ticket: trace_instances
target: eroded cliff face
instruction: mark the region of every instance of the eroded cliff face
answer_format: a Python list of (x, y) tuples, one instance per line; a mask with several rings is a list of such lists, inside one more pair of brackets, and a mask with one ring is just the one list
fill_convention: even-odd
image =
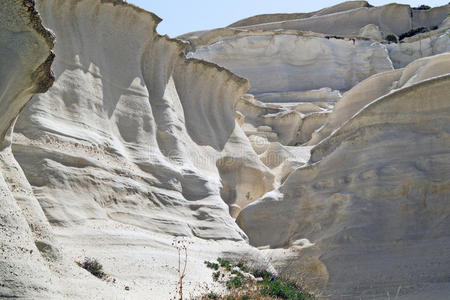
[[(308, 286), (322, 290), (324, 295), (359, 297), (383, 297), (386, 293), (409, 297), (443, 297), (448, 291), (448, 282), (442, 282), (448, 253), (434, 251), (448, 246), (449, 238), (445, 231), (449, 226), (448, 191), (448, 122), (450, 94), (448, 87), (449, 62), (448, 49), (448, 6), (421, 11), (394, 4), (381, 7), (365, 7), (353, 2), (355, 6), (325, 14), (281, 15), (262, 15), (237, 22), (224, 29), (187, 34), (180, 37), (190, 41), (190, 55), (218, 63), (249, 79), (252, 94), (241, 98), (237, 106), (240, 124), (260, 158), (274, 172), (278, 188), (245, 207), (236, 220), (248, 237), (251, 245), (259, 247), (280, 272)], [(422, 25), (434, 30), (405, 39), (400, 43), (388, 43), (382, 39), (389, 33), (400, 34)], [(430, 267), (434, 259), (443, 263)]]
[[(362, 97), (361, 101), (375, 95), (382, 96), (386, 91), (372, 86), (369, 82), (350, 92), (353, 87), (376, 73), (381, 77), (383, 72), (404, 67), (415, 60), (420, 58), (447, 52), (449, 43), (448, 5), (427, 10), (417, 10), (405, 5), (392, 4), (380, 7), (373, 7), (362, 2), (346, 2), (331, 8), (308, 14), (297, 14), (289, 15), (278, 14), (257, 16), (237, 22), (226, 28), (191, 33), (179, 36), (190, 43), (188, 57), (199, 58), (219, 64), (248, 79), (251, 84), (250, 94), (239, 101), (237, 109), (243, 116), (241, 123), (248, 137), (257, 136), (259, 141), (278, 142), (285, 146), (303, 145), (313, 145), (319, 142), (321, 135), (314, 133), (324, 126), (331, 111), (343, 94), (348, 92), (347, 97)], [(390, 33), (404, 33), (418, 26), (427, 27), (431, 31), (403, 39), (400, 43), (388, 43), (383, 39)], [(286, 29), (284, 25), (292, 22), (310, 22), (317, 23), (313, 29), (298, 27)], [(395, 19), (389, 15), (400, 11), (408, 12), (403, 19), (397, 14)], [(335, 113), (339, 119), (345, 120), (349, 115), (344, 116)], [(342, 18), (347, 18), (345, 23), (337, 22)], [(347, 114), (356, 112), (349, 110)]]
[[(89, 298), (168, 299), (175, 294), (178, 254), (171, 244), (175, 236), (191, 241), (184, 294), (193, 296), (210, 291), (221, 291), (202, 261), (224, 256), (247, 260), (299, 281), (320, 296), (361, 298), (395, 295), (402, 297), (442, 297), (448, 293), (449, 228), (450, 70), (447, 6), (419, 12), (404, 5), (373, 7), (364, 1), (347, 2), (312, 13), (263, 15), (239, 21), (225, 28), (187, 34), (175, 40), (156, 34), (159, 17), (122, 1), (72, 0), (7, 1), (0, 4), (1, 81), (0, 86), (0, 176), (1, 202), (0, 296), (11, 297), (84, 299)], [(102, 263), (109, 280), (99, 280), (73, 262), (92, 256)], [(418, 26), (439, 27), (394, 45), (382, 40), (390, 32), (399, 34)], [(51, 74), (53, 39), (43, 25), (57, 36)], [(32, 98), (12, 128), (19, 111)]]
[[(394, 72), (393, 77), (399, 77), (400, 87), (367, 103), (352, 103), (359, 108), (347, 105), (331, 114), (352, 111), (358, 111), (333, 129), (331, 134), (311, 150), (311, 158), (306, 166), (299, 168), (291, 174), (280, 188), (246, 207), (236, 220), (248, 235), (252, 245), (279, 248), (289, 247), (300, 261), (300, 267), (323, 264), (322, 268), (313, 269), (308, 276), (321, 279), (319, 284), (325, 282), (328, 293), (345, 294), (349, 293), (380, 297), (384, 296), (381, 287), (391, 293), (401, 286), (408, 286), (407, 292), (414, 293), (436, 290), (445, 290), (448, 284), (441, 281), (446, 272), (446, 267), (431, 261), (448, 261), (448, 253), (440, 250), (449, 247), (450, 240), (447, 231), (450, 225), (448, 218), (450, 212), (448, 167), (450, 142), (449, 138), (450, 92), (450, 55), (446, 54), (415, 62), (421, 67), (408, 66), (401, 74)], [(429, 69), (439, 63), (441, 72), (422, 77), (410, 85), (405, 83)], [(371, 79), (385, 88), (391, 86), (393, 82), (385, 82), (390, 73)], [(339, 104), (352, 101), (344, 96)], [(421, 288), (415, 286), (414, 282), (421, 282)], [(279, 254), (273, 250), (275, 261)]]
[[(57, 80), (47, 93), (35, 96), (18, 120), (14, 132), (13, 151), (61, 246), (64, 258), (72, 261), (81, 259), (85, 256), (95, 257), (105, 266), (105, 270), (117, 284), (102, 283), (97, 289), (92, 289), (95, 277), (85, 290), (80, 287), (79, 274), (63, 279), (75, 286), (70, 291), (71, 297), (86, 297), (97, 290), (105, 290), (105, 296), (117, 290), (124, 297), (142, 298), (149, 293), (160, 299), (168, 298), (176, 289), (176, 251), (171, 246), (173, 237), (186, 237), (195, 244), (191, 248), (191, 269), (186, 279), (186, 293), (199, 288), (200, 283), (212, 281), (209, 273), (204, 271), (204, 258), (215, 258), (225, 252), (259, 258), (257, 251), (248, 245), (247, 238), (229, 213), (233, 210), (239, 211), (251, 199), (256, 200), (274, 187), (272, 174), (254, 152), (246, 136), (236, 124), (234, 107), (237, 100), (248, 88), (248, 81), (214, 64), (194, 59), (185, 60), (183, 43), (157, 35), (155, 29), (159, 18), (138, 8), (120, 2), (78, 1), (38, 1), (38, 7), (45, 25), (59, 38), (55, 48), (56, 57), (53, 68)], [(125, 285), (131, 287), (129, 292), (124, 290)], [(68, 267), (60, 262), (61, 269)]]
[(358, 1), (354, 5), (349, 5), (350, 1), (346, 3), (347, 9), (342, 5), (337, 5), (335, 9), (312, 15), (305, 18), (284, 19), (282, 16), (279, 20), (268, 22), (263, 18), (258, 20), (253, 24), (229, 25), (234, 28), (272, 30), (281, 29), (305, 31), (344, 36), (358, 35), (361, 29), (367, 25), (372, 24), (378, 26), (381, 31), (386, 34), (393, 33), (398, 35), (407, 31), (413, 28), (422, 27), (430, 27), (437, 26), (448, 16), (450, 5), (446, 5), (428, 10), (417, 10), (412, 8), (408, 5), (404, 5), (393, 3), (378, 7), (372, 7), (365, 5), (359, 5)]
[(374, 74), (392, 69), (392, 65), (385, 47), (378, 43), (369, 40), (355, 39), (339, 39), (311, 34), (302, 34), (297, 32), (269, 31), (252, 32), (246, 31), (206, 46), (198, 46), (189, 56), (214, 62), (225, 67), (250, 80), (251, 84), (250, 92), (256, 95), (267, 93), (282, 92), (297, 92), (327, 87), (337, 90), (347, 90), (362, 80)]
[(0, 149), (0, 279), (1, 284), (0, 291), (0, 297), (35, 295), (45, 296), (52, 288), (51, 275), (46, 261), (47, 255), (55, 255), (55, 251), (41, 249), (41, 245), (48, 244), (50, 249), (52, 241), (49, 225), (21, 169), (15, 160), (11, 152), (11, 136), (14, 123), (19, 113), (34, 94), (46, 92), (54, 79), (50, 71), (50, 66), (53, 59), (53, 35), (42, 26), (40, 18), (35, 9), (33, 1), (4, 0), (0, 5)]

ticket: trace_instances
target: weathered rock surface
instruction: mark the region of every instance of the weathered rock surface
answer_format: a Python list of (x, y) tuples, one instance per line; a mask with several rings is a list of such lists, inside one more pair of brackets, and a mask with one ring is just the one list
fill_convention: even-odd
[(274, 32), (244, 32), (212, 44), (198, 47), (187, 56), (214, 62), (231, 70), (237, 74), (249, 79), (251, 83), (250, 92), (254, 94), (294, 91), (304, 91), (327, 87), (337, 90), (347, 90), (364, 79), (376, 73), (392, 69), (392, 65), (385, 47), (373, 41), (357, 39), (339, 39), (314, 35), (280, 31)]
[(53, 289), (50, 272), (45, 257), (52, 254), (39, 246), (51, 242), (50, 227), (39, 205), (33, 195), (31, 188), (11, 152), (11, 136), (14, 123), (20, 111), (35, 93), (45, 92), (53, 82), (53, 77), (50, 71), (53, 55), (50, 51), (53, 47), (53, 36), (44, 28), (32, 2), (5, 0), (0, 3), (0, 145), (0, 297), (10, 297), (19, 296), (26, 297), (45, 296)]
[[(155, 32), (159, 17), (120, 0), (46, 0), (32, 1), (4, 0), (0, 8), (0, 297), (59, 299), (169, 299), (176, 291), (178, 255), (171, 243), (175, 236), (191, 241), (185, 295), (219, 290), (203, 261), (225, 256), (245, 259), (297, 280), (323, 298), (385, 298), (395, 294), (404, 299), (445, 299), (450, 292), (449, 270), (450, 186), (450, 76), (449, 5), (421, 11), (398, 3), (375, 8), (365, 1), (351, 1), (310, 13), (261, 15), (248, 18), (224, 28), (185, 34), (175, 41)], [(108, 276), (106, 280), (99, 280), (73, 262), (88, 256), (99, 260)], [(431, 30), (390, 44), (384, 39), (388, 33), (401, 34), (420, 26)], [(53, 47), (56, 57), (52, 65), (55, 77), (50, 74)], [(53, 45), (53, 37), (43, 25), (55, 34), (57, 43)], [(31, 96), (32, 100), (14, 121)]]
[(413, 61), (417, 59), (450, 51), (450, 25), (437, 30), (422, 34), (409, 38), (405, 39), (403, 43), (395, 44), (387, 44), (389, 55), (395, 68), (400, 68), (404, 67)]
[[(203, 262), (205, 258), (213, 259), (225, 252), (257, 258), (261, 255), (246, 242), (246, 237), (228, 212), (236, 207), (239, 212), (249, 199), (257, 199), (273, 187), (273, 175), (254, 152), (247, 138), (235, 121), (234, 103), (248, 88), (247, 81), (213, 64), (183, 57), (184, 44), (157, 35), (155, 31), (159, 18), (138, 8), (119, 2), (42, 0), (37, 3), (45, 25), (59, 38), (55, 48), (56, 59), (53, 65), (56, 81), (46, 94), (36, 95), (18, 119), (14, 132), (13, 152), (20, 165), (17, 172), (26, 176), (27, 191), (31, 192), (43, 218), (52, 228), (52, 236), (60, 246), (61, 260), (50, 259), (50, 269), (37, 259), (39, 254), (32, 242), (30, 230), (19, 229), (24, 245), (15, 241), (17, 235), (2, 234), (2, 239), (11, 239), (12, 246), (5, 244), (8, 260), (4, 269), (13, 272), (13, 278), (4, 277), (12, 286), (1, 287), (0, 294), (10, 296), (32, 295), (60, 297), (61, 293), (71, 298), (105, 297), (142, 298), (152, 295), (155, 299), (167, 299), (175, 290), (177, 253), (170, 245), (175, 236), (189, 238), (194, 244), (191, 248), (190, 273), (186, 278), (186, 293), (192, 291), (201, 292), (200, 283), (213, 281)], [(104, 265), (105, 271), (116, 283), (101, 282), (72, 262), (85, 256), (94, 257)], [(20, 245), (29, 257), (23, 262), (32, 266), (28, 272), (22, 271), (21, 265), (13, 254)], [(23, 62), (30, 72), (40, 65), (32, 64), (48, 57), (48, 48), (43, 48), (41, 56)], [(2, 206), (2, 211), (15, 218), (23, 217), (27, 212)], [(15, 74), (20, 78), (28, 72), (13, 64), (11, 69), (1, 69), (6, 74)], [(30, 211), (33, 221), (12, 224), (33, 227), (38, 213)], [(23, 84), (17, 87), (26, 89), (28, 100), (34, 90)], [(19, 196), (9, 199), (11, 208), (19, 202)], [(23, 60), (28, 53), (12, 53)], [(26, 103), (19, 99), (16, 107)], [(12, 161), (12, 154), (5, 161)], [(15, 184), (15, 178), (8, 178)]]
[[(447, 271), (448, 253), (441, 250), (450, 247), (450, 238), (448, 234), (450, 209), (449, 202), (450, 122), (450, 55), (446, 54), (414, 62), (402, 72), (395, 71), (391, 74), (378, 74), (359, 85), (376, 86), (386, 92), (379, 96), (373, 93), (363, 102), (357, 96), (359, 86), (348, 92), (338, 104), (330, 117), (340, 115), (346, 121), (329, 130), (332, 134), (311, 150), (312, 155), (307, 165), (294, 171), (277, 191), (272, 192), (246, 207), (240, 214), (237, 221), (250, 238), (250, 244), (257, 246), (268, 246), (273, 249), (290, 247), (303, 262), (297, 268), (312, 268), (309, 276), (321, 279), (314, 283), (319, 285), (327, 281), (325, 290), (334, 295), (364, 295), (368, 297), (383, 297), (387, 291), (392, 295), (399, 289), (413, 297), (415, 293), (435, 290), (442, 297), (448, 293), (449, 282), (443, 280)], [(389, 93), (393, 83), (398, 80), (398, 88)], [(307, 246), (295, 248), (299, 240), (303, 246), (307, 240)]]
[(414, 28), (421, 27), (429, 27), (438, 26), (448, 15), (450, 9), (450, 5), (433, 8), (429, 10), (417, 10), (413, 9), (408, 5), (402, 5), (393, 3), (378, 7), (371, 7), (355, 5), (352, 9), (333, 11), (319, 15), (313, 15), (305, 18), (291, 19), (270, 22), (264, 22), (267, 17), (257, 21), (251, 25), (238, 26), (234, 25), (230, 26), (234, 28), (273, 30), (278, 29), (308, 31), (327, 34), (352, 36), (357, 35), (364, 26), (371, 24), (377, 25), (384, 34), (394, 33), (398, 35)]
[(302, 13), (280, 14), (269, 14), (259, 15), (247, 18), (236, 22), (228, 26), (232, 28), (260, 24), (278, 22), (289, 20), (301, 19), (308, 18), (316, 16), (320, 16), (346, 11), (357, 8), (366, 7), (373, 7), (366, 1), (348, 1), (336, 5), (313, 12), (309, 13)]

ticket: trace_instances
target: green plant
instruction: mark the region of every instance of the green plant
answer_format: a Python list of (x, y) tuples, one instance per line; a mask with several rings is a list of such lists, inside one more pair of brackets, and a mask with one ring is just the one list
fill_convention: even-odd
[(302, 290), (301, 290), (294, 284), (279, 278), (273, 278), (269, 280), (268, 279), (264, 280), (263, 285), (262, 294), (277, 297), (282, 299), (299, 300), (303, 299), (307, 299), (308, 295), (305, 295)]
[(83, 261), (81, 262), (76, 262), (79, 266), (85, 269), (91, 273), (93, 275), (101, 279), (105, 277), (106, 275), (103, 271), (103, 266), (94, 258), (85, 257)]
[(254, 277), (258, 278), (269, 279), (274, 277), (274, 275), (272, 273), (265, 270), (255, 270), (251, 272)]
[(219, 262), (220, 266), (226, 268), (228, 271), (231, 270), (232, 266), (231, 262), (229, 260), (221, 259), (223, 258), (218, 258), (217, 261)]
[(215, 272), (213, 273), (213, 277), (214, 281), (217, 281), (219, 278), (221, 274), (220, 271)]
[(389, 42), (389, 43), (393, 42), (391, 43), (398, 43), (398, 38), (395, 34), (391, 33), (392, 34), (388, 34), (385, 38), (385, 40)]
[(227, 288), (230, 289), (235, 289), (241, 287), (243, 284), (243, 278), (240, 276), (233, 276), (235, 277), (231, 277), (226, 283)]
[(427, 5), (421, 5), (418, 7), (414, 7), (411, 9), (416, 10), (426, 10), (431, 9), (431, 7)]
[(205, 265), (209, 268), (212, 269), (217, 270), (219, 269), (219, 265), (217, 263), (213, 263), (208, 261), (204, 261)]
[(398, 39), (401, 40), (402, 40), (408, 37), (411, 37), (420, 33), (424, 33), (430, 31), (428, 28), (424, 27), (417, 27), (419, 28), (415, 28), (408, 31), (399, 35)]
[[(211, 298), (211, 293), (202, 297), (201, 300), (212, 299), (248, 300), (251, 299), (279, 299), (302, 300), (314, 299), (314, 296), (304, 291), (300, 286), (293, 282), (277, 276), (272, 273), (265, 270), (248, 268), (246, 264), (241, 261), (236, 264), (232, 264), (229, 260), (218, 258), (217, 260), (222, 268), (213, 273), (213, 279), (217, 281), (227, 275), (226, 280), (224, 283), (228, 290), (226, 294), (221, 296), (214, 295), (219, 298)], [(250, 273), (257, 278), (263, 278), (262, 282), (251, 278), (246, 276), (241, 271)], [(215, 263), (210, 263), (204, 262), (212, 267)], [(239, 269), (232, 269), (237, 266)]]
[(219, 299), (219, 296), (215, 293), (212, 292), (208, 294), (207, 297), (209, 299)]
[(246, 265), (242, 262), (239, 262), (235, 265), (238, 267), (244, 272), (248, 273), (249, 271)]

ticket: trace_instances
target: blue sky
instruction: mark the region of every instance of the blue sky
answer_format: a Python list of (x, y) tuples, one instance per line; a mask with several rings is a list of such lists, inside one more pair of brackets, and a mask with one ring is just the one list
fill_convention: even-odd
[[(295, 12), (308, 12), (313, 11), (339, 3), (344, 1), (322, 0), (214, 0), (127, 0), (127, 2), (132, 3), (156, 14), (164, 20), (157, 29), (160, 34), (167, 34), (172, 37), (188, 32), (206, 29), (211, 29), (226, 26), (238, 20), (258, 14), (284, 12), (284, 13)], [(447, 4), (450, 0), (420, 0), (402, 1), (368, 0), (371, 4), (377, 6), (393, 2), (408, 4), (412, 6), (418, 6), (421, 4), (426, 4), (430, 6), (438, 6)]]

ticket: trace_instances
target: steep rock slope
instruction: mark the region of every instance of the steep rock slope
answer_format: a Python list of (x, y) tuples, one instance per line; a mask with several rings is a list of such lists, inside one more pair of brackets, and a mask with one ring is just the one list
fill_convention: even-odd
[[(272, 107), (260, 109), (261, 113), (253, 114), (254, 109), (265, 105), (250, 104), (242, 99), (236, 109), (244, 115), (245, 131), (248, 136), (255, 135), (267, 137), (270, 142), (279, 142), (284, 145), (294, 145), (306, 142), (314, 131), (322, 126), (327, 114), (341, 96), (340, 91), (348, 90), (361, 81), (374, 74), (393, 69), (387, 48), (381, 43), (364, 38), (341, 38), (296, 31), (249, 31), (226, 29), (218, 29), (194, 38), (189, 38), (191, 52), (187, 56), (211, 61), (227, 68), (249, 79), (251, 86), (250, 91), (255, 99), (267, 103), (271, 103)], [(272, 106), (276, 103), (284, 107), (276, 113), (277, 109)], [(270, 114), (261, 112), (271, 110)]]
[[(444, 229), (449, 227), (448, 120), (450, 94), (448, 88), (449, 54), (428, 58), (423, 58), (448, 51), (448, 5), (421, 12), (399, 4), (375, 8), (357, 8), (320, 16), (304, 15), (300, 16), (276, 15), (259, 16), (245, 20), (249, 26), (236, 28), (236, 22), (228, 28), (190, 34), (180, 37), (188, 40), (191, 46), (189, 55), (218, 63), (249, 79), (253, 95), (248, 95), (240, 100), (237, 107), (240, 123), (260, 158), (276, 174), (276, 183), (282, 186), (245, 207), (236, 220), (250, 238), (250, 244), (261, 248), (280, 272), (330, 297), (382, 297), (386, 294), (420, 298), (430, 296), (441, 298), (449, 292), (448, 281), (444, 279), (449, 255), (439, 253), (450, 244)], [(399, 34), (420, 26), (437, 29), (405, 39), (400, 43), (388, 44), (381, 39), (391, 32)], [(347, 91), (333, 101), (334, 89)], [(336, 37), (304, 32), (306, 30), (342, 36)], [(380, 102), (378, 111), (372, 108), (375, 102)], [(439, 265), (429, 266), (433, 261), (439, 261)], [(424, 251), (430, 257), (421, 257)], [(313, 146), (309, 163), (309, 150)], [(410, 276), (410, 272), (423, 275)]]
[[(290, 247), (293, 256), (301, 261), (290, 272), (297, 275), (306, 267), (311, 271), (308, 275), (317, 280), (311, 284), (322, 287), (333, 296), (366, 297), (382, 297), (387, 293), (413, 296), (417, 293), (434, 294), (441, 298), (449, 292), (449, 283), (445, 279), (449, 260), (448, 251), (442, 251), (450, 246), (450, 237), (448, 233), (450, 215), (449, 199), (450, 177), (449, 170), (450, 126), (450, 54), (444, 54), (414, 62), (400, 73), (396, 70), (392, 74), (376, 75), (367, 81), (378, 81), (379, 90), (385, 92), (372, 101), (353, 103), (361, 109), (345, 103), (352, 103), (351, 97), (343, 96), (342, 107), (336, 106), (335, 112), (346, 120), (333, 130), (331, 135), (311, 150), (311, 158), (307, 165), (294, 171), (277, 191), (272, 192), (248, 206), (241, 212), (237, 220), (249, 237), (252, 245), (274, 248), (268, 251), (280, 265), (287, 264), (276, 249)], [(398, 88), (389, 93), (390, 86), (398, 79)]]
[(337, 90), (348, 90), (357, 83), (373, 74), (392, 69), (392, 65), (385, 47), (372, 41), (359, 39), (339, 39), (311, 34), (303, 34), (299, 32), (268, 31), (252, 32), (245, 31), (209, 45), (198, 46), (188, 56), (198, 58), (219, 64), (248, 79), (251, 83), (250, 92), (256, 95), (263, 93), (312, 90), (327, 87)]
[[(258, 253), (247, 244), (246, 236), (235, 223), (229, 212), (238, 211), (251, 199), (257, 199), (274, 187), (271, 171), (261, 162), (235, 120), (234, 103), (248, 88), (247, 81), (216, 65), (194, 59), (185, 60), (183, 43), (156, 35), (155, 28), (160, 19), (154, 15), (120, 1), (77, 1), (42, 0), (37, 3), (44, 23), (59, 38), (55, 48), (56, 58), (53, 67), (57, 80), (47, 93), (35, 97), (21, 115), (15, 127), (13, 151), (61, 247), (61, 255), (72, 262), (71, 267), (60, 263), (56, 268), (79, 270), (61, 278), (74, 288), (60, 287), (60, 292), (75, 298), (86, 298), (98, 293), (105, 297), (116, 294), (121, 297), (140, 298), (150, 295), (156, 299), (165, 299), (176, 290), (176, 251), (170, 246), (174, 236), (184, 237), (195, 243), (191, 247), (191, 269), (187, 277), (186, 293), (196, 290), (201, 282), (212, 282), (211, 275), (203, 265), (203, 259), (219, 257), (224, 251), (258, 260)], [(105, 270), (117, 283), (102, 282), (73, 264), (84, 256), (94, 256), (105, 266)]]
[(54, 80), (49, 68), (54, 57), (51, 51), (53, 47), (53, 37), (43, 26), (32, 1), (25, 1), (5, 0), (0, 5), (0, 208), (0, 297), (30, 296), (45, 295), (48, 291), (53, 289), (50, 272), (46, 262), (45, 255), (51, 253), (43, 251), (40, 245), (51, 243), (50, 227), (34, 197), (26, 179), (11, 152), (11, 133), (17, 116), (23, 107), (35, 93), (45, 92)]
[[(6, 0), (0, 6), (0, 62), (0, 188), (2, 193), (0, 219), (0, 295), (7, 297), (90, 299), (168, 299), (176, 291), (178, 254), (170, 244), (175, 237), (191, 241), (184, 295), (221, 290), (202, 261), (230, 255), (269, 268), (273, 265), (280, 274), (293, 278), (325, 298), (383, 298), (398, 294), (405, 299), (444, 298), (449, 292), (449, 182), (450, 54), (426, 57), (448, 51), (448, 5), (423, 11), (395, 4), (374, 8), (365, 1), (350, 1), (312, 13), (262, 15), (239, 21), (225, 28), (186, 34), (174, 41), (155, 32), (159, 17), (119, 0), (37, 0), (44, 25), (56, 34), (55, 84), (50, 74), (52, 39), (35, 12), (33, 1)], [(98, 259), (108, 275), (101, 281), (74, 263), (86, 256)], [(438, 28), (389, 45), (383, 38), (390, 32), (399, 34), (419, 26)], [(27, 105), (12, 129), (18, 113), (32, 95), (45, 90)], [(224, 66), (251, 81), (229, 72)]]
[(434, 55), (450, 51), (450, 24), (443, 24), (443, 26), (437, 30), (422, 34), (403, 40), (403, 42), (398, 44), (387, 44), (389, 55), (395, 68), (400, 68), (404, 67), (413, 61), (420, 58)]

